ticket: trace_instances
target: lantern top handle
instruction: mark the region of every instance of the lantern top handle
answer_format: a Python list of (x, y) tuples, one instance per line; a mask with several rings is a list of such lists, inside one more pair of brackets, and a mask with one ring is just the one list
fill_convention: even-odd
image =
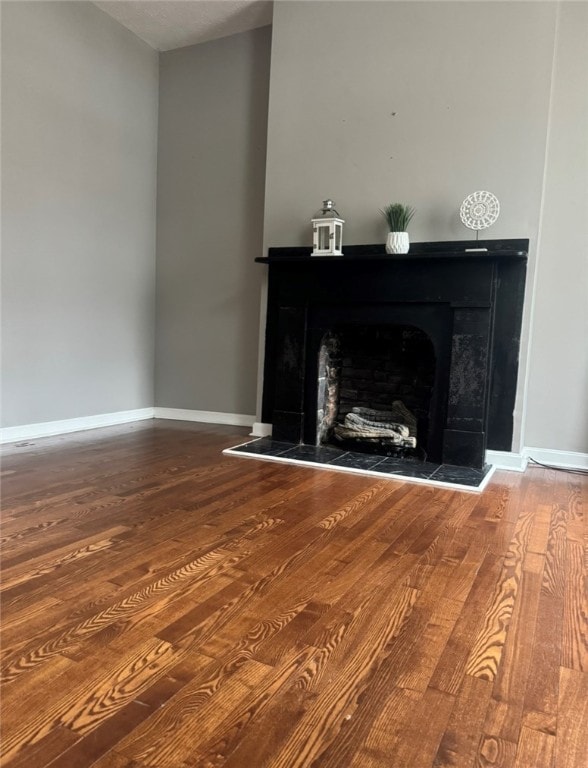
[(333, 200), (328, 199), (323, 201), (323, 206), (320, 212), (316, 214), (315, 218), (331, 218), (335, 216), (340, 218), (340, 215), (335, 208), (335, 204)]

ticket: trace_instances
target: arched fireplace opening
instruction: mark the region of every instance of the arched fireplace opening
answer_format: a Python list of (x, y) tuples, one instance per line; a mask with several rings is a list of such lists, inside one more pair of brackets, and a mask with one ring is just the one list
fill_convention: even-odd
[(316, 445), (332, 444), (345, 449), (392, 456), (415, 456), (426, 458), (429, 452), (432, 397), (435, 384), (436, 360), (434, 344), (426, 333), (414, 325), (396, 323), (395, 325), (339, 326), (330, 329), (323, 335), (319, 349), (316, 428)]

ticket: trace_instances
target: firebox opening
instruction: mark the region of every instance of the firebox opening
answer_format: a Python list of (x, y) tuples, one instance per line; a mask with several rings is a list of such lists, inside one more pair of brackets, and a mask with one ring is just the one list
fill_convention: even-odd
[(436, 359), (432, 341), (421, 329), (410, 325), (336, 327), (326, 332), (321, 341), (318, 364), (317, 445), (330, 443), (346, 449), (385, 455), (427, 457), (431, 401), (435, 378)]

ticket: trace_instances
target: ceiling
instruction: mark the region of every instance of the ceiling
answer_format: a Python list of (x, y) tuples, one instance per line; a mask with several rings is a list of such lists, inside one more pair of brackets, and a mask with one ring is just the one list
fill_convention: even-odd
[(104, 2), (93, 2), (96, 6), (108, 14), (156, 50), (165, 51), (190, 45), (242, 32), (271, 24), (273, 3), (269, 0), (111, 0)]

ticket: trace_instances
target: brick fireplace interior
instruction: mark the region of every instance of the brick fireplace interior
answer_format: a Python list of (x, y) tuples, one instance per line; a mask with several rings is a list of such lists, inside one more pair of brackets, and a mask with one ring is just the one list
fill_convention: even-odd
[[(426, 333), (415, 326), (405, 325), (379, 326), (365, 325), (356, 327), (344, 326), (328, 331), (321, 342), (318, 361), (317, 444), (332, 444), (356, 450), (393, 455), (412, 455), (426, 459), (429, 453), (430, 411), (437, 408), (435, 382), (436, 357), (433, 343)], [(399, 447), (391, 440), (348, 436), (338, 434), (335, 427), (344, 425), (346, 417), (357, 407), (384, 414), (394, 403), (401, 402), (414, 418), (415, 424), (399, 415), (398, 419), (415, 435), (416, 447)]]

